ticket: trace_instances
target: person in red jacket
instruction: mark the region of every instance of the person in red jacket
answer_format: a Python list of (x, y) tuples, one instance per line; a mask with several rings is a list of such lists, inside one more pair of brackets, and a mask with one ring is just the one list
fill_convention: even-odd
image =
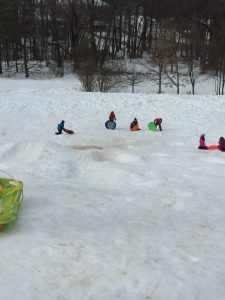
[(205, 143), (205, 134), (202, 134), (200, 137), (199, 141), (199, 145), (198, 149), (205, 150), (209, 149), (208, 148)]
[(116, 121), (116, 117), (114, 111), (111, 111), (110, 115), (109, 116), (109, 121)]
[(225, 152), (225, 139), (222, 137), (220, 137), (219, 141), (218, 150), (219, 150), (223, 152)]
[(156, 118), (154, 121), (155, 125), (158, 126), (159, 126), (159, 130), (162, 131), (161, 122), (162, 124), (162, 119), (160, 118)]

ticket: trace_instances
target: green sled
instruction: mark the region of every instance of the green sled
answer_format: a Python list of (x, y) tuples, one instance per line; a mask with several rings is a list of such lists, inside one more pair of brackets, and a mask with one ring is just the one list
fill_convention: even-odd
[(154, 122), (149, 122), (148, 125), (148, 129), (151, 131), (156, 131), (157, 129), (157, 127)]
[(0, 225), (10, 223), (16, 220), (21, 204), (23, 196), (23, 183), (24, 182), (13, 179), (5, 178), (0, 178)]

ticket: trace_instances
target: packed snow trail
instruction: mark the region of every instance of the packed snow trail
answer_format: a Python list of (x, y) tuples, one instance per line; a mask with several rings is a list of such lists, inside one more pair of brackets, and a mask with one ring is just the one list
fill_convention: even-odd
[[(1, 299), (45, 300), (87, 300), (135, 300), (143, 299), (166, 300), (213, 300), (224, 300), (225, 290), (225, 245), (224, 190), (225, 154), (219, 151), (197, 151), (199, 135), (205, 132), (207, 145), (217, 143), (220, 136), (225, 136), (225, 97), (121, 94), (82, 93), (75, 90), (72, 82), (60, 80), (36, 81), (13, 81), (1, 79), (0, 84), (1, 106), (0, 131), (1, 142), (0, 153), (0, 169), (10, 173), (16, 178), (24, 181), (24, 199), (18, 220), (13, 227), (0, 234)], [(112, 109), (117, 115), (117, 127), (115, 131), (105, 129), (104, 123)], [(75, 130), (75, 135), (55, 135), (56, 126), (62, 119), (66, 121), (65, 127)], [(146, 125), (157, 117), (163, 117), (162, 132), (149, 132)], [(130, 133), (129, 126), (135, 116), (138, 120), (142, 131)]]

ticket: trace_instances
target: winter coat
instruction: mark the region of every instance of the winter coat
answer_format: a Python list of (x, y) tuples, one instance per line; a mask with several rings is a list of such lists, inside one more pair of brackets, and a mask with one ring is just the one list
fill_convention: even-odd
[(139, 121), (135, 120), (131, 123), (130, 128), (131, 131), (136, 131), (140, 130), (138, 123), (138, 122)]
[(131, 129), (139, 123), (135, 120), (131, 123), (130, 128)]
[(63, 130), (64, 128), (64, 122), (62, 122), (58, 124), (58, 128), (59, 130)]
[(155, 125), (160, 125), (162, 123), (162, 119), (160, 118), (156, 118), (154, 121)]
[(112, 121), (116, 121), (116, 117), (114, 112), (111, 112), (109, 116), (109, 120)]
[(219, 144), (218, 149), (219, 150), (223, 152), (225, 152), (225, 140), (222, 136), (219, 140)]
[(199, 146), (202, 148), (206, 147), (205, 142), (205, 138), (202, 134), (199, 141), (199, 145), (200, 144)]

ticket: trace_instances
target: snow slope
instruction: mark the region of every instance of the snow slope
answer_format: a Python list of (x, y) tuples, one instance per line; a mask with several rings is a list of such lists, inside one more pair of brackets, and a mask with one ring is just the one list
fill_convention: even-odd
[[(1, 139), (0, 154), (0, 169), (10, 173), (16, 178), (24, 181), (24, 199), (18, 220), (12, 228), (0, 233), (0, 284), (1, 288), (0, 299), (47, 300), (137, 300), (141, 299), (162, 300), (225, 300), (225, 289), (225, 207), (224, 190), (225, 154), (219, 151), (197, 151), (199, 135), (205, 132), (207, 145), (217, 143), (219, 137), (225, 135), (225, 96), (180, 96), (164, 95), (79, 93), (71, 80), (11, 80), (1, 79), (0, 84), (0, 135)], [(148, 132), (147, 123), (156, 117), (163, 117), (163, 132)], [(111, 110), (115, 111), (117, 118), (117, 131), (105, 130), (104, 124)], [(55, 135), (56, 126), (63, 118), (66, 122), (64, 126), (75, 130), (75, 135)], [(136, 116), (143, 130), (139, 132), (129, 132), (129, 125)]]

